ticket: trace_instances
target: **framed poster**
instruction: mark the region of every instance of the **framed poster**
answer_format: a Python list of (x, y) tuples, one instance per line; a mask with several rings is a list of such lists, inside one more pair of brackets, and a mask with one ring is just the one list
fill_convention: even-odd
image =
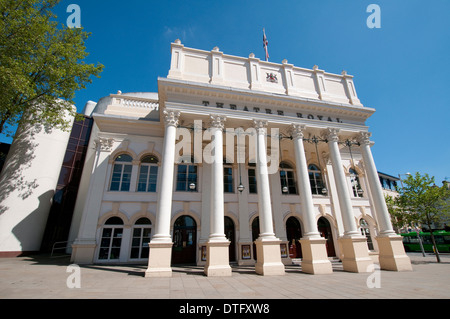
[(280, 244), (281, 256), (282, 258), (286, 258), (288, 257), (288, 253), (287, 246), (284, 242), (283, 244)]
[(251, 259), (251, 254), (250, 245), (243, 245), (241, 246), (242, 252), (242, 259)]
[(207, 247), (205, 246), (201, 246), (201, 259), (202, 261), (206, 261)]

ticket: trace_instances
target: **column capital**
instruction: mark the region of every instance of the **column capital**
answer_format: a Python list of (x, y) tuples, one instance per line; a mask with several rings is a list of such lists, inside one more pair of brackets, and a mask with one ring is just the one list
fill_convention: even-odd
[(340, 131), (340, 129), (334, 128), (327, 128), (325, 132), (324, 131), (324, 135), (328, 141), (337, 142), (339, 141), (339, 137), (338, 134)]
[(180, 114), (182, 114), (178, 111), (172, 110), (164, 110), (163, 112), (165, 124), (167, 126), (178, 126), (178, 122)]
[(114, 141), (114, 139), (110, 138), (106, 138), (100, 137), (94, 141), (95, 146), (97, 147), (98, 151), (109, 152), (111, 152)]
[(369, 132), (360, 132), (357, 138), (358, 142), (363, 145), (370, 145), (371, 143), (370, 138), (372, 134)]
[(268, 121), (266, 120), (254, 119), (253, 121), (255, 129), (256, 129), (257, 133), (261, 134), (265, 134), (268, 125)]
[(304, 132), (306, 128), (306, 125), (298, 124), (294, 124), (293, 122), (290, 129), (292, 134), (294, 138), (298, 138), (303, 139), (304, 137)]
[(223, 130), (224, 126), (224, 122), (226, 121), (226, 117), (225, 116), (217, 115), (210, 115), (210, 121), (211, 127), (216, 128)]

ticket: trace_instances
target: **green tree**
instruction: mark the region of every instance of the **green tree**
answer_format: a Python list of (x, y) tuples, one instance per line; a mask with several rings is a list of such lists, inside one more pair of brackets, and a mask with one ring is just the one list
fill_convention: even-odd
[(431, 237), (437, 261), (440, 262), (439, 253), (437, 249), (432, 227), (432, 224), (440, 221), (450, 214), (450, 191), (445, 187), (439, 187), (435, 185), (434, 177), (431, 177), (427, 174), (421, 175), (419, 172), (414, 175), (409, 175), (407, 179), (403, 181), (403, 187), (399, 188), (399, 196), (395, 200), (395, 205), (399, 211), (414, 217), (413, 222), (417, 222), (424, 225), (427, 225), (430, 230)]
[(385, 195), (385, 199), (388, 210), (391, 218), (391, 222), (393, 226), (395, 231), (398, 232), (401, 228), (410, 226), (413, 227), (415, 223), (418, 219), (416, 212), (406, 212), (401, 209), (397, 206), (397, 198), (389, 195)]
[(88, 55), (84, 43), (90, 34), (86, 32), (81, 28), (69, 28), (55, 21), (56, 16), (51, 10), (58, 4), (59, 0), (0, 0), (0, 86), (2, 90), (0, 97), (0, 134), (11, 136), (14, 128), (21, 120), (32, 124), (39, 123), (68, 130), (68, 124), (64, 117), (67, 113), (75, 115), (76, 111), (72, 107), (76, 91), (85, 88), (87, 84), (92, 82), (91, 76), (99, 77), (104, 65), (86, 64), (84, 60)]

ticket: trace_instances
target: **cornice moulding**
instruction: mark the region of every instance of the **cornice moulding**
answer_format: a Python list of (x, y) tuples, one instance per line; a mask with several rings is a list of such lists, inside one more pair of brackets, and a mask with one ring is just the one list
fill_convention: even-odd
[(158, 80), (159, 91), (167, 100), (170, 94), (188, 94), (194, 96), (213, 97), (252, 103), (258, 103), (272, 105), (278, 105), (296, 108), (296, 106), (301, 105), (303, 109), (307, 108), (312, 110), (325, 111), (328, 109), (343, 114), (352, 114), (360, 118), (368, 119), (375, 111), (375, 109), (361, 106), (354, 106), (350, 104), (345, 104), (286, 95), (284, 94), (270, 93), (261, 91), (249, 90), (204, 83), (198, 83), (175, 79), (160, 78)]

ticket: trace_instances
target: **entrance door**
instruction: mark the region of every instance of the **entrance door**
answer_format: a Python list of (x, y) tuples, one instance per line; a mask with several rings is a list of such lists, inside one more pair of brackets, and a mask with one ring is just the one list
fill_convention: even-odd
[(302, 258), (302, 253), (300, 241), (302, 234), (300, 223), (297, 218), (293, 217), (290, 217), (286, 222), (286, 230), (287, 238), (289, 242), (289, 257), (292, 258)]
[(255, 241), (259, 236), (260, 232), (259, 217), (257, 217), (253, 220), (252, 225), (252, 232), (253, 250), (253, 256), (256, 261), (257, 259), (256, 246)]
[(175, 222), (173, 232), (173, 236), (172, 263), (175, 264), (187, 264), (196, 263), (196, 237), (197, 227), (196, 223), (194, 219), (188, 216), (180, 216)]
[(335, 251), (331, 228), (329, 221), (326, 218), (322, 217), (318, 219), (318, 230), (322, 237), (326, 238), (326, 246), (328, 257), (332, 257), (336, 256)]
[(225, 232), (226, 238), (230, 241), (229, 250), (229, 261), (232, 262), (236, 261), (235, 244), (235, 230), (234, 223), (232, 219), (226, 216), (225, 219)]

